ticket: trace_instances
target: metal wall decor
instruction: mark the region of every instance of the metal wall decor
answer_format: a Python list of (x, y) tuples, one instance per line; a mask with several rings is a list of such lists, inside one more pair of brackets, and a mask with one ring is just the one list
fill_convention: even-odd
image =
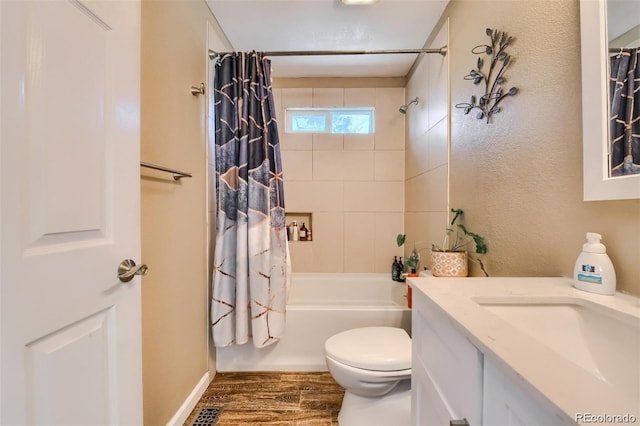
[(505, 92), (503, 86), (507, 82), (504, 74), (513, 59), (505, 50), (515, 39), (503, 31), (487, 28), (485, 33), (491, 38), (491, 44), (478, 45), (472, 49), (472, 53), (477, 55), (488, 55), (487, 61), (481, 56), (477, 59), (477, 68), (473, 69), (463, 79), (472, 81), (476, 86), (484, 82), (485, 92), (478, 98), (472, 94), (469, 103), (457, 103), (456, 108), (464, 109), (464, 115), (469, 114), (473, 109), (477, 109), (476, 119), (486, 119), (487, 124), (491, 122), (493, 115), (501, 111), (500, 103), (505, 97), (517, 95), (518, 89), (514, 86)]

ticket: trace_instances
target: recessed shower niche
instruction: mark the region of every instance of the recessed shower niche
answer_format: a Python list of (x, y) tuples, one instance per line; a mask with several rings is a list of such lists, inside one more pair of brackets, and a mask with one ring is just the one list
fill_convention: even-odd
[(287, 212), (285, 215), (285, 223), (287, 227), (287, 235), (289, 242), (308, 242), (313, 240), (313, 214), (310, 212)]

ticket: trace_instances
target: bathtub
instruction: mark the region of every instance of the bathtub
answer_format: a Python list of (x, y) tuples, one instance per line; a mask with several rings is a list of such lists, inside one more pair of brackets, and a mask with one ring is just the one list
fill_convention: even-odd
[(240, 371), (327, 371), (324, 355), (324, 341), (338, 332), (358, 327), (373, 326), (390, 326), (403, 328), (410, 334), (411, 314), (406, 302), (407, 284), (392, 281), (389, 274), (347, 273), (334, 274), (324, 273), (294, 273), (287, 307), (286, 330), (280, 341), (265, 348), (257, 349), (250, 343), (216, 349), (216, 370), (221, 372)]

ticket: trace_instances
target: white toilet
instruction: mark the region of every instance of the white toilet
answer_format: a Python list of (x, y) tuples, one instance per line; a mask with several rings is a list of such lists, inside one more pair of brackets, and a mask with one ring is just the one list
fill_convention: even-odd
[(411, 339), (404, 329), (392, 327), (365, 327), (345, 331), (330, 337), (325, 343), (325, 355), (328, 368), (336, 382), (345, 388), (345, 394), (338, 419), (340, 426), (399, 426), (410, 425)]

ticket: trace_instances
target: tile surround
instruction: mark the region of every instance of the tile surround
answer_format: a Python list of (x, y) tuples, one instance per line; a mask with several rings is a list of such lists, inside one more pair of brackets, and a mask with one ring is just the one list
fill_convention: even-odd
[(313, 107), (343, 107), (344, 103), (344, 89), (340, 88), (315, 88), (311, 90), (313, 99), (312, 104)]
[(352, 135), (344, 135), (343, 146), (345, 151), (346, 150), (373, 151), (375, 146), (375, 136), (371, 134), (364, 135), (354, 134)]
[(375, 249), (374, 245), (375, 241), (375, 213), (366, 212), (368, 213), (345, 213), (344, 218), (344, 233), (351, 237), (344, 240), (344, 272), (370, 272), (375, 270)]
[[(313, 89), (309, 88), (290, 88), (286, 89), (282, 89), (282, 108), (301, 108), (306, 107), (313, 106)], [(284, 117), (284, 115), (282, 114), (279, 116)]]
[(371, 89), (365, 88), (344, 88), (344, 107), (369, 107), (375, 105), (375, 91)]
[(374, 151), (374, 180), (379, 181), (403, 181), (404, 177), (404, 157), (405, 155), (403, 151)]
[(404, 209), (404, 186), (402, 182), (344, 182), (344, 211), (349, 212), (402, 212)]
[(433, 126), (428, 132), (428, 140), (426, 170), (432, 170), (436, 168), (448, 164), (448, 117), (445, 117)]
[[(374, 255), (374, 272), (381, 273), (385, 273), (390, 271), (390, 264), (389, 260), (396, 256), (403, 256), (403, 249), (398, 247), (395, 243), (397, 234), (403, 232), (404, 226), (404, 212), (379, 212), (375, 214), (374, 242), (373, 246), (375, 250)], [(393, 243), (389, 243), (391, 240)]]
[[(405, 208), (407, 212), (415, 212), (448, 211), (447, 187), (448, 168), (446, 164), (431, 171), (419, 175), (406, 181), (407, 198), (405, 204)], [(425, 188), (429, 188), (428, 192)]]
[(343, 171), (342, 175), (344, 181), (370, 181), (374, 180), (374, 151), (342, 151), (342, 163)]
[[(313, 241), (299, 244), (312, 244), (312, 256), (313, 268), (312, 272), (344, 272), (344, 240), (351, 237), (350, 233), (345, 234), (344, 229), (344, 215), (342, 211), (337, 212), (314, 212), (314, 220)], [(295, 263), (293, 263), (293, 272), (307, 272), (296, 269)], [(295, 251), (297, 246), (293, 245), (289, 247)]]
[(312, 212), (314, 218), (313, 241), (289, 244), (294, 272), (387, 272), (393, 256), (399, 252), (395, 244), (395, 235), (403, 230), (404, 192), (404, 116), (397, 111), (404, 102), (404, 88), (283, 88), (274, 88), (279, 92), (279, 116), (284, 118), (284, 108), (291, 107), (353, 106), (357, 107), (376, 106), (376, 135), (329, 135), (325, 134), (299, 135), (285, 134), (284, 119), (279, 124), (285, 183), (286, 207), (288, 211)]
[(282, 124), (278, 123), (279, 139), (282, 151), (288, 150), (292, 151), (297, 150), (306, 150), (310, 151), (313, 150), (313, 138), (311, 134), (297, 134), (285, 133), (284, 120), (282, 120)]
[[(404, 253), (408, 255), (415, 241), (420, 241), (421, 257), (421, 267), (429, 265), (429, 249), (432, 243), (441, 244), (448, 221), (449, 199), (449, 116), (448, 56), (432, 55), (425, 55), (408, 81), (406, 91), (406, 100), (420, 97), (420, 103), (408, 110), (407, 117), (406, 163), (405, 182), (405, 232), (407, 236)], [(448, 24), (445, 23), (429, 47), (434, 48), (448, 44)]]
[(339, 151), (343, 150), (343, 135), (325, 134), (313, 134), (313, 151)]
[[(297, 212), (343, 212), (343, 204), (344, 183), (337, 181), (297, 181), (285, 179), (284, 187), (285, 193), (286, 210)], [(286, 173), (286, 165), (283, 165), (284, 173)]]
[[(408, 138), (405, 155), (405, 174), (406, 178), (412, 178), (427, 171), (429, 162), (428, 154), (429, 150), (429, 131), (411, 138)], [(412, 116), (408, 118), (412, 121)]]
[(285, 173), (285, 179), (295, 181), (309, 181), (313, 179), (313, 164), (312, 160), (313, 156), (311, 151), (298, 151), (282, 150), (281, 153), (282, 159), (282, 163), (287, 165)]

